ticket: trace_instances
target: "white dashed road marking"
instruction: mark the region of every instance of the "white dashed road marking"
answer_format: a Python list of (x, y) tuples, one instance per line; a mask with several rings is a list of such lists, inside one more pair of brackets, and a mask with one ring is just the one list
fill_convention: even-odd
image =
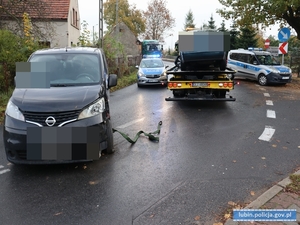
[[(264, 141), (270, 141), (275, 132), (275, 129), (273, 127), (269, 126), (265, 126), (265, 128), (263, 132), (259, 138), (257, 139)], [(267, 109), (267, 110), (266, 114), (267, 118), (272, 118), (276, 119), (276, 114), (274, 110)], [(273, 101), (269, 100), (266, 100), (266, 105), (271, 106), (273, 106)], [(263, 93), (265, 97), (270, 97), (270, 94), (268, 93)], [(266, 90), (263, 88), (259, 88), (264, 91)]]
[(0, 170), (0, 175), (10, 171), (10, 169), (3, 169), (5, 167), (2, 165), (0, 165), (0, 169), (2, 169), (4, 170)]
[(266, 126), (263, 132), (259, 138), (257, 139), (265, 141), (270, 141), (275, 132), (275, 129), (274, 128), (270, 126)]
[(276, 118), (276, 114), (274, 110), (267, 110), (267, 117), (270, 118)]

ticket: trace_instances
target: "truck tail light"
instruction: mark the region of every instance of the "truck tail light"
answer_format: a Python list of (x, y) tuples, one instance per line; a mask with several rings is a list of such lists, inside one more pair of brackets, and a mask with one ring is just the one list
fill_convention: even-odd
[(171, 82), (169, 82), (168, 85), (169, 88), (175, 88), (180, 87), (183, 85), (181, 83)]

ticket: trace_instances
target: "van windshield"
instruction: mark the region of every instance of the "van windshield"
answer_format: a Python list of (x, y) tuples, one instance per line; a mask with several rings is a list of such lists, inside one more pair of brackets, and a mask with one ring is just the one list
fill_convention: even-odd
[(98, 56), (94, 54), (83, 54), (66, 53), (62, 54), (38, 54), (34, 55), (30, 58), (29, 62), (34, 63), (38, 63), (45, 64), (46, 71), (44, 71), (47, 77), (50, 82), (50, 86), (55, 86), (59, 87), (68, 86), (80, 86), (90, 84), (96, 84), (100, 82), (101, 75), (100, 72), (100, 65)]
[(276, 59), (274, 56), (266, 54), (265, 55), (261, 54), (262, 55), (258, 54), (256, 56), (259, 61), (259, 64), (266, 65), (280, 65), (280, 64)]

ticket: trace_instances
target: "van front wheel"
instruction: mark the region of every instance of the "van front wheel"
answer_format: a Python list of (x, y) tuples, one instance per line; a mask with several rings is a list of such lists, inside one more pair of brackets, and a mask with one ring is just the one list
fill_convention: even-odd
[(114, 151), (113, 140), (113, 132), (111, 123), (110, 119), (107, 119), (106, 123), (107, 135), (107, 148), (103, 151), (107, 154), (111, 154), (114, 153), (115, 149)]
[(264, 74), (260, 74), (258, 77), (258, 83), (262, 86), (268, 85), (267, 84), (267, 78)]

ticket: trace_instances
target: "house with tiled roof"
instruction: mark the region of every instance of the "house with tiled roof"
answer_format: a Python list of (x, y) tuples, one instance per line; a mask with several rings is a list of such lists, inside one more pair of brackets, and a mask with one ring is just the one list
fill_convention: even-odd
[(124, 22), (120, 22), (111, 29), (104, 37), (104, 38), (108, 35), (112, 36), (113, 37), (119, 42), (123, 45), (125, 54), (126, 54), (129, 61), (133, 61), (135, 62), (131, 64), (138, 65), (141, 59), (141, 51), (139, 43), (137, 43), (138, 39), (137, 38), (134, 34)]
[(40, 42), (50, 47), (63, 47), (75, 45), (79, 44), (80, 28), (80, 20), (78, 0), (0, 0), (0, 29), (8, 29), (17, 34), (23, 34), (24, 26), (22, 19), (25, 12), (29, 15), (31, 22), (31, 32), (34, 37), (40, 40)]

